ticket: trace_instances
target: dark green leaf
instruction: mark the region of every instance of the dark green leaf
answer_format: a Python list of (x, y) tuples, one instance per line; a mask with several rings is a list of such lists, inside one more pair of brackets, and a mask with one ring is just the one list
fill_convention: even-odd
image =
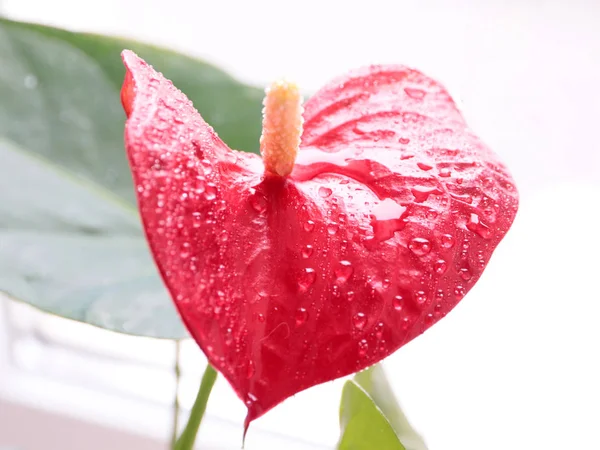
[(427, 450), (424, 440), (412, 427), (407, 418), (402, 411), (396, 399), (393, 391), (387, 379), (383, 367), (379, 364), (376, 365), (356, 374), (354, 378), (355, 382), (362, 387), (381, 411), (393, 428), (400, 440), (407, 450)]
[(337, 449), (339, 450), (405, 450), (390, 424), (381, 411), (365, 391), (353, 380), (349, 380), (344, 385), (340, 410), (340, 420), (341, 434)]
[(177, 338), (185, 336), (185, 331), (152, 262), (139, 222), (131, 179), (123, 146), (124, 118), (118, 93), (125, 73), (119, 54), (125, 48), (132, 49), (162, 72), (190, 97), (203, 116), (231, 147), (256, 152), (260, 133), (261, 90), (241, 84), (213, 66), (173, 52), (126, 40), (79, 33), (0, 19), (0, 192), (0, 291), (49, 312), (120, 332), (156, 337)]

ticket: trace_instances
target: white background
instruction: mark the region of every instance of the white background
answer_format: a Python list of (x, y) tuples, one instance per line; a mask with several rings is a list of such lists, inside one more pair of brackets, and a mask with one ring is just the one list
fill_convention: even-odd
[[(497, 0), (489, 2), (466, 0), (325, 1), (143, 0), (118, 1), (46, 0), (3, 0), (3, 12), (12, 17), (58, 25), (77, 30), (89, 30), (139, 38), (190, 53), (218, 63), (243, 80), (261, 84), (284, 75), (295, 80), (306, 90), (315, 90), (328, 79), (354, 67), (370, 63), (394, 62), (412, 65), (442, 81), (460, 102), (471, 127), (509, 164), (521, 193), (521, 207), (513, 228), (503, 241), (478, 285), (446, 319), (388, 359), (385, 364), (394, 387), (411, 421), (424, 435), (431, 450), (600, 449), (600, 384), (600, 284), (600, 1)], [(256, 422), (256, 429), (271, 430), (332, 447), (337, 437), (337, 409), (340, 381), (298, 394)], [(222, 382), (209, 406), (210, 417), (227, 417), (241, 425), (243, 407)], [(284, 448), (268, 444), (250, 431), (247, 449)], [(137, 418), (138, 429), (163, 433), (142, 416)], [(184, 387), (184, 401), (189, 404), (195, 386)]]

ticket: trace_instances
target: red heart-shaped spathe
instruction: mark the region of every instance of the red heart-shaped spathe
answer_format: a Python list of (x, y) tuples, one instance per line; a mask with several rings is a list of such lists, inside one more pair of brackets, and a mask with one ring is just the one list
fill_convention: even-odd
[(125, 138), (147, 237), (162, 276), (191, 335), (248, 406), (248, 423), (291, 395), (316, 384), (347, 375), (374, 364), (410, 341), (450, 311), (479, 278), (493, 251), (512, 224), (519, 200), (511, 176), (490, 150), (468, 128), (445, 88), (417, 71), (400, 66), (375, 66), (355, 71), (328, 84), (306, 103), (301, 147), (293, 173), (286, 179), (264, 175), (263, 163), (257, 155), (230, 150), (203, 120), (185, 95), (133, 53), (125, 51), (123, 56), (128, 72), (121, 96), (128, 115)]

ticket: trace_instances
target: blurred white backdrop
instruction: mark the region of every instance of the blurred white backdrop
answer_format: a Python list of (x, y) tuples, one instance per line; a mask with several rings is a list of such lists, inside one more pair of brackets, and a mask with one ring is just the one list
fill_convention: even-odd
[[(405, 411), (433, 450), (599, 449), (600, 356), (600, 289), (597, 282), (600, 269), (600, 139), (600, 1), (498, 0), (490, 3), (473, 0), (370, 0), (366, 2), (331, 1), (221, 0), (105, 0), (97, 3), (74, 0), (4, 0), (1, 11), (8, 17), (51, 24), (77, 30), (116, 34), (160, 44), (215, 62), (243, 80), (262, 85), (282, 75), (295, 80), (306, 90), (315, 90), (332, 77), (354, 67), (372, 63), (396, 62), (414, 66), (442, 81), (460, 102), (471, 127), (509, 164), (521, 193), (521, 207), (514, 226), (498, 249), (480, 283), (446, 319), (388, 359), (385, 365)], [(256, 428), (294, 436), (332, 448), (338, 435), (337, 412), (341, 384), (340, 380), (302, 392), (257, 421)], [(221, 381), (209, 405), (210, 416), (227, 418), (241, 424), (245, 408)], [(168, 396), (169, 381), (141, 379), (132, 371), (123, 373), (136, 385), (163, 386)], [(182, 401), (189, 406), (196, 390), (195, 378), (184, 382)], [(141, 417), (136, 418), (138, 429), (151, 428), (153, 419)], [(251, 430), (246, 448), (268, 448), (254, 446)], [(148, 432), (166, 431), (162, 425)]]

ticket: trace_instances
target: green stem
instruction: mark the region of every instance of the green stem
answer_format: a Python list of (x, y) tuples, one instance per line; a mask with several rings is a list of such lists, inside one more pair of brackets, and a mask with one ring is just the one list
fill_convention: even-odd
[(181, 344), (179, 340), (175, 340), (175, 363), (174, 367), (175, 377), (175, 394), (173, 406), (173, 420), (171, 440), (171, 449), (175, 450), (176, 446), (178, 433), (180, 408), (179, 399), (179, 390), (181, 374), (180, 359), (180, 346)]
[(217, 377), (217, 373), (212, 366), (208, 364), (203, 375), (200, 387), (185, 428), (174, 446), (174, 450), (192, 450), (200, 424), (202, 420), (210, 394)]

